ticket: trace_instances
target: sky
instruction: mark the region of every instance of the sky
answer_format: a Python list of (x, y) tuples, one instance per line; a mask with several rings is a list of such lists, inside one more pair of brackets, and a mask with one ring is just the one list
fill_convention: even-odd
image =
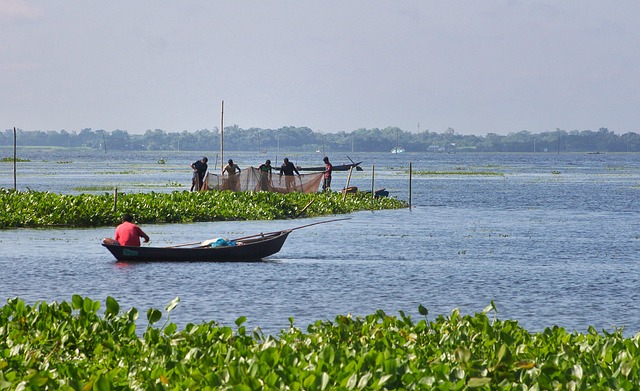
[(441, 1), (423, 0), (326, 0), (319, 1), (171, 0), (101, 1), (59, 0), (0, 0), (0, 129), (78, 131), (85, 128), (127, 131), (134, 134), (157, 128), (170, 132), (192, 131), (237, 125), (242, 128), (276, 129), (285, 126), (306, 127), (319, 132), (350, 132), (357, 129), (396, 127), (410, 132), (427, 131), (441, 133), (450, 128), (461, 134), (505, 134), (525, 130), (535, 133), (557, 130), (597, 130), (603, 126), (619, 134), (640, 131), (640, 2), (636, 0), (530, 0)]

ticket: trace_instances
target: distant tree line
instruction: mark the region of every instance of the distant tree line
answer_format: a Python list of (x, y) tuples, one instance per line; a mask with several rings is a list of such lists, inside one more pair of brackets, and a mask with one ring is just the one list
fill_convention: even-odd
[[(459, 151), (482, 152), (640, 152), (640, 135), (633, 132), (617, 134), (604, 127), (597, 130), (567, 131), (559, 129), (537, 133), (524, 130), (503, 135), (491, 133), (484, 136), (458, 134), (451, 127), (442, 133), (426, 131), (415, 133), (394, 127), (366, 129), (359, 129), (349, 132), (325, 133), (315, 132), (306, 127), (283, 127), (278, 129), (242, 128), (235, 125), (224, 128), (224, 150), (239, 151), (263, 150), (313, 151), (340, 152), (344, 151), (369, 152), (389, 151), (395, 147), (402, 147), (408, 152), (444, 152)], [(81, 147), (116, 150), (180, 150), (189, 151), (218, 150), (220, 146), (220, 129), (174, 132), (166, 132), (160, 129), (148, 130), (143, 134), (130, 134), (125, 130), (106, 131), (87, 128), (79, 131), (53, 130), (44, 131), (40, 130), (31, 131), (17, 130), (17, 146)], [(13, 128), (0, 133), (0, 146), (13, 146)]]

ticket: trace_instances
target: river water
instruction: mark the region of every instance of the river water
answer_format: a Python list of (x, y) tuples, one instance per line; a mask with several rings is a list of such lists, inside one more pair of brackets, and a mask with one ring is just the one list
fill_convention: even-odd
[[(401, 310), (418, 320), (418, 305), (428, 307), (430, 320), (460, 307), (462, 314), (474, 314), (494, 301), (500, 318), (516, 320), (531, 332), (555, 325), (584, 333), (590, 325), (601, 331), (624, 327), (626, 336), (640, 331), (639, 273), (640, 223), (638, 219), (640, 187), (640, 161), (637, 154), (443, 154), (373, 154), (350, 152), (351, 159), (362, 162), (363, 171), (353, 173), (349, 184), (366, 190), (385, 187), (395, 197), (412, 201), (412, 209), (352, 213), (349, 219), (293, 231), (281, 252), (259, 263), (117, 263), (100, 244), (101, 238), (113, 235), (113, 227), (82, 229), (21, 229), (0, 231), (0, 300), (18, 296), (28, 302), (70, 300), (74, 293), (103, 302), (112, 295), (124, 309), (135, 307), (143, 313), (150, 307), (162, 309), (177, 296), (182, 301), (170, 316), (179, 326), (213, 320), (232, 327), (236, 318), (246, 315), (248, 328), (261, 327), (264, 332), (274, 334), (288, 326), (290, 316), (298, 328), (345, 313), (360, 317), (381, 309), (393, 316)], [(32, 161), (18, 163), (17, 188), (66, 193), (127, 191), (134, 192), (188, 190), (191, 173), (188, 165), (200, 157), (186, 152), (107, 153), (98, 151), (31, 150), (18, 150), (18, 157)], [(142, 226), (157, 246), (189, 242), (221, 236), (234, 237), (291, 228), (334, 217), (280, 221), (240, 221)], [(285, 156), (245, 153), (224, 153), (242, 167), (257, 166), (269, 157), (275, 164)], [(321, 154), (289, 154), (290, 159), (301, 166), (320, 165)], [(13, 188), (13, 163), (0, 163), (0, 187)], [(333, 189), (346, 185), (348, 173), (334, 173)], [(335, 165), (349, 162), (346, 154), (328, 154)], [(210, 166), (220, 168), (214, 153), (209, 153)], [(10, 156), (11, 150), (0, 150), (2, 156)], [(464, 175), (481, 172), (501, 175)], [(432, 171), (456, 173), (432, 175)]]

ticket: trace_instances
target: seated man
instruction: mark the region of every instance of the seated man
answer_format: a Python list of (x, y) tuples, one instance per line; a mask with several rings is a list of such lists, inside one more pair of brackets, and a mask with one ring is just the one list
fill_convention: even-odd
[(147, 243), (149, 240), (149, 236), (137, 225), (132, 222), (132, 217), (129, 213), (125, 213), (122, 218), (122, 223), (116, 228), (115, 233), (115, 240), (119, 245), (128, 246), (140, 246), (140, 237), (144, 238), (144, 242)]

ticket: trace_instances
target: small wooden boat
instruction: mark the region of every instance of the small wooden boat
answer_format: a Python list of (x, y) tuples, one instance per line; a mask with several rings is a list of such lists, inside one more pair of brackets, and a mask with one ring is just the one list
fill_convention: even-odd
[[(102, 243), (113, 255), (119, 262), (156, 262), (160, 261), (169, 262), (192, 261), (197, 262), (243, 262), (258, 261), (280, 251), (291, 230), (286, 230), (254, 235), (232, 240), (236, 245), (213, 247), (199, 243), (193, 243), (168, 247), (124, 246), (113, 244)], [(196, 246), (194, 247), (181, 247), (183, 246)]]
[[(389, 195), (389, 191), (388, 191), (384, 188), (373, 191), (375, 192), (374, 193), (374, 197), (378, 198), (379, 197), (388, 197)], [(345, 193), (350, 194), (358, 193), (359, 191), (358, 187), (352, 186), (354, 187), (349, 187), (345, 189), (341, 189), (343, 194)], [(364, 191), (363, 193), (367, 194), (371, 194), (371, 191)]]
[[(378, 198), (379, 197), (388, 197), (389, 195), (389, 191), (388, 191), (384, 188), (380, 188), (382, 189), (375, 190), (374, 193), (374, 197)], [(371, 194), (371, 191), (365, 191), (365, 193), (370, 194)]]
[[(347, 164), (341, 165), (333, 165), (333, 171), (348, 171), (352, 168), (353, 168), (357, 171), (363, 171), (362, 167), (358, 166), (363, 162), (358, 162), (356, 163)], [(324, 171), (326, 167), (322, 166), (319, 166), (315, 167), (298, 167), (296, 168), (300, 171)]]

